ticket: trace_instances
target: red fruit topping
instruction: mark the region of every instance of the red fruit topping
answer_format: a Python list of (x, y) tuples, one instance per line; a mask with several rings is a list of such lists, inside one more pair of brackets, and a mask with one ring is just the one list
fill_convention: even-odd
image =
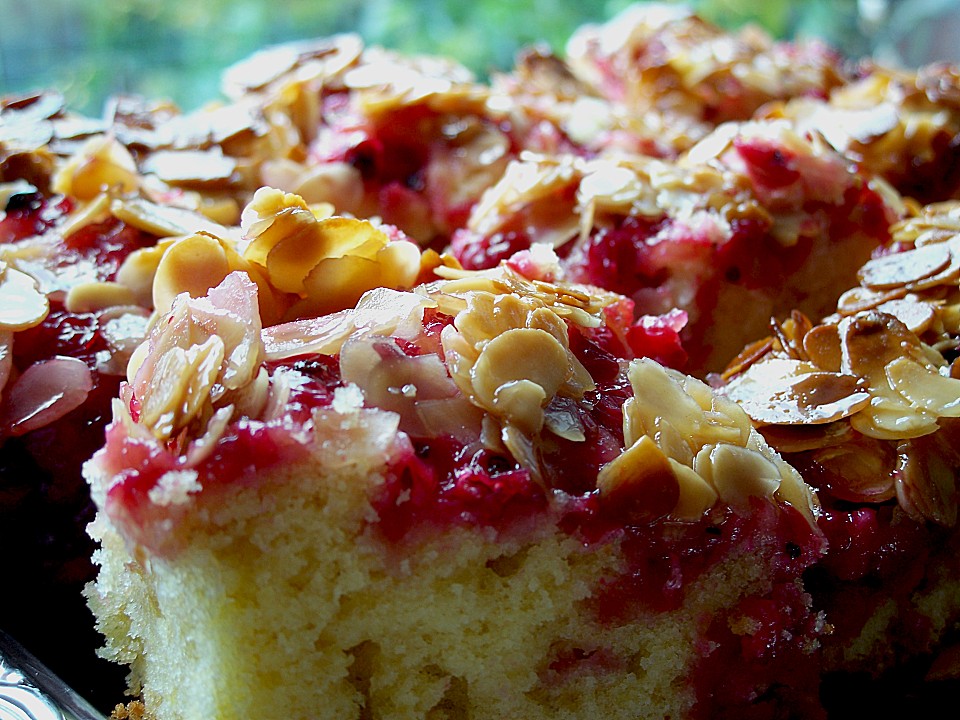
[(744, 161), (748, 175), (754, 183), (772, 189), (782, 188), (792, 184), (801, 178), (800, 172), (796, 167), (796, 160), (793, 154), (774, 143), (753, 138), (738, 136), (733, 141), (733, 146)]
[(664, 365), (681, 370), (686, 364), (688, 356), (682, 345), (680, 333), (687, 322), (687, 314), (680, 310), (674, 310), (666, 314), (657, 316), (646, 315), (640, 318), (629, 330), (627, 336), (631, 348), (636, 357), (649, 357)]
[(73, 208), (73, 203), (69, 199), (61, 198), (56, 201), (44, 197), (38, 193), (24, 193), (11, 196), (7, 203), (4, 216), (0, 221), (0, 243), (13, 242), (41, 234), (58, 224)]
[(475, 270), (490, 268), (531, 246), (531, 240), (529, 234), (521, 230), (511, 230), (495, 233), (486, 237), (481, 237), (468, 229), (459, 229), (452, 234), (450, 251), (466, 269)]
[(478, 525), (503, 528), (545, 509), (547, 504), (543, 488), (532, 479), (529, 473), (512, 461), (486, 450), (461, 445), (450, 437), (416, 442), (404, 459), (392, 468), (382, 493), (373, 503), (379, 517), (378, 528), (386, 540), (393, 542), (401, 540), (415, 527), (433, 527), (451, 524)]

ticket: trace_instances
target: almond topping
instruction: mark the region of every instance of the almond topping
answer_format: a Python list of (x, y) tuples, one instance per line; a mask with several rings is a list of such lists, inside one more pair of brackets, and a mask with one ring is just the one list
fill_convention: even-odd
[(139, 186), (141, 180), (137, 171), (136, 164), (126, 147), (112, 137), (103, 135), (90, 138), (55, 176), (52, 183), (54, 191), (84, 201), (94, 200), (102, 191), (124, 193), (134, 192)]
[(928, 520), (947, 527), (956, 525), (958, 514), (958, 493), (956, 482), (957, 457), (955, 448), (949, 447), (934, 434), (923, 438), (907, 441), (898, 446), (898, 458), (895, 487), (899, 503), (910, 516), (919, 521)]
[[(618, 512), (625, 512), (632, 522), (651, 522), (670, 513), (677, 505), (682, 493), (674, 467), (670, 460), (650, 437), (642, 436), (614, 460), (601, 468), (597, 478), (597, 488), (602, 499)], [(693, 508), (685, 508), (688, 512)]]
[(0, 259), (0, 330), (10, 330), (17, 331), (36, 326), (46, 318), (49, 310), (49, 304), (46, 295), (38, 290), (39, 284), (33, 277), (12, 267)]
[(757, 422), (764, 424), (803, 425), (830, 423), (856, 413), (869, 404), (871, 397), (855, 375), (817, 371), (814, 367), (801, 361), (782, 359), (773, 359), (754, 365), (727, 385), (724, 392), (735, 401)]
[(721, 500), (734, 507), (747, 508), (751, 497), (771, 498), (781, 485), (781, 472), (775, 464), (758, 452), (744, 447), (726, 444), (712, 446), (704, 446), (696, 456), (693, 469), (715, 487)]
[(938, 372), (908, 358), (898, 358), (885, 365), (885, 374), (891, 386), (915, 407), (942, 417), (960, 417), (960, 380), (939, 374)]
[(161, 313), (168, 311), (171, 307), (174, 299), (181, 293), (186, 292), (192, 297), (201, 297), (225, 278), (230, 271), (230, 266), (224, 249), (217, 239), (207, 235), (195, 234), (180, 239), (171, 244), (159, 260), (153, 282), (153, 306)]
[(81, 313), (98, 311), (117, 306), (132, 305), (136, 304), (136, 297), (133, 291), (126, 286), (115, 282), (90, 282), (72, 286), (68, 291), (63, 305), (68, 311)]
[(917, 282), (935, 275), (948, 267), (951, 261), (951, 254), (949, 246), (945, 244), (935, 244), (900, 253), (892, 253), (869, 261), (861, 269), (858, 274), (863, 285), (868, 288), (878, 290), (894, 288)]
[(481, 405), (491, 409), (526, 432), (539, 432), (543, 423), (543, 408), (548, 400), (553, 397), (570, 374), (567, 349), (551, 334), (543, 330), (532, 328), (515, 328), (495, 337), (484, 345), (471, 371), (472, 387)]

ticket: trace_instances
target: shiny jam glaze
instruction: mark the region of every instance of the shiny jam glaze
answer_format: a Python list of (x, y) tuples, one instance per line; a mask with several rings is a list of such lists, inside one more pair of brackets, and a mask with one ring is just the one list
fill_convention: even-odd
[(5, 215), (0, 221), (0, 243), (13, 242), (33, 236), (42, 234), (47, 230), (57, 225), (73, 208), (73, 203), (69, 198), (47, 199), (41, 193), (19, 193), (10, 197), (5, 210)]

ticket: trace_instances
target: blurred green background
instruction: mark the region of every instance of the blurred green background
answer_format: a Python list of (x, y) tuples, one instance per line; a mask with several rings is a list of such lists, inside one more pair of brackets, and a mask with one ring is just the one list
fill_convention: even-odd
[[(224, 67), (265, 45), (351, 30), (361, 33), (368, 41), (408, 52), (442, 53), (457, 58), (482, 76), (491, 69), (510, 67), (518, 48), (541, 40), (560, 51), (572, 30), (582, 23), (604, 21), (630, 4), (630, 0), (534, 0), (527, 2), (499, 0), (217, 0), (0, 0), (0, 96), (53, 86), (64, 91), (72, 108), (97, 115), (111, 93), (124, 92), (171, 99), (187, 110), (219, 96), (219, 77)], [(886, 28), (900, 5), (929, 6), (960, 5), (954, 0), (762, 0), (703, 0), (688, 2), (709, 19), (729, 28), (756, 21), (776, 36), (821, 35), (853, 57), (875, 50), (879, 30)]]

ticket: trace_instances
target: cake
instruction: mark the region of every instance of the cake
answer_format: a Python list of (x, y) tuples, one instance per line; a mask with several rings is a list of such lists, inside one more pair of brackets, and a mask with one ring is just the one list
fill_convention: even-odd
[[(815, 717), (922, 710), (957, 687), (955, 640), (960, 619), (955, 432), (956, 281), (956, 71), (939, 65), (910, 72), (848, 62), (818, 42), (777, 43), (755, 30), (729, 35), (684, 10), (649, 5), (575, 34), (564, 57), (536, 47), (484, 84), (453, 60), (393, 54), (348, 35), (267, 49), (225, 73), (224, 102), (185, 114), (168, 103), (120, 96), (97, 121), (72, 114), (55, 92), (3, 99), (0, 105), (0, 541), (20, 549), (10, 567), (24, 591), (0, 595), (4, 615), (22, 620), (21, 640), (104, 709), (121, 700), (124, 683), (139, 700), (116, 716), (195, 717)], [(80, 591), (84, 584), (106, 660), (128, 669), (126, 684), (93, 656), (93, 628)]]
[[(100, 451), (85, 469), (101, 514), (93, 526), (102, 571), (89, 596), (112, 658), (132, 662), (132, 682), (156, 717), (647, 717), (709, 715), (760, 695), (804, 697), (800, 681), (782, 689), (768, 673), (783, 662), (801, 679), (825, 625), (801, 587), (800, 573), (824, 551), (810, 492), (799, 476), (763, 443), (744, 412), (702, 383), (647, 359), (622, 359), (623, 298), (523, 276), (506, 265), (486, 274), (440, 268), (434, 271), (449, 277), (403, 293), (380, 288), (365, 293), (355, 310), (261, 329), (252, 281), (234, 272), (202, 299), (182, 294), (153, 329)], [(742, 682), (731, 690), (711, 663), (712, 625), (730, 623), (746, 645)], [(777, 622), (758, 622), (768, 605), (777, 606)]]

